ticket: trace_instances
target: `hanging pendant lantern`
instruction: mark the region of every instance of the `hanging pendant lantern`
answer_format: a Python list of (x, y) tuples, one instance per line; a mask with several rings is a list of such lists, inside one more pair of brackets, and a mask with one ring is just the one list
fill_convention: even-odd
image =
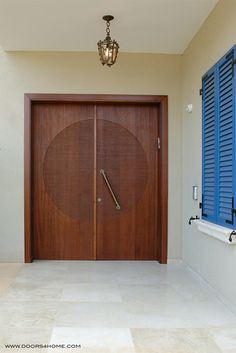
[(116, 61), (117, 56), (119, 48), (119, 44), (114, 40), (111, 39), (110, 34), (110, 21), (114, 19), (114, 17), (110, 15), (106, 15), (102, 17), (106, 22), (106, 37), (103, 41), (101, 40), (97, 43), (98, 47), (98, 50), (100, 58), (102, 65), (112, 66)]

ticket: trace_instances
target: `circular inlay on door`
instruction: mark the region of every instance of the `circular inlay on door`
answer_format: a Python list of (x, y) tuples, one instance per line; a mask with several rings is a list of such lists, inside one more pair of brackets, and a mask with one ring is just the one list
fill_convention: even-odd
[[(72, 218), (85, 222), (92, 222), (93, 218), (94, 194), (94, 119), (88, 119), (73, 124), (67, 127), (57, 134), (50, 144), (45, 155), (43, 167), (44, 181), (46, 191), (55, 204), (63, 213)], [(103, 223), (104, 221), (104, 215), (108, 220), (112, 217), (121, 215), (136, 206), (139, 199), (143, 196), (146, 186), (148, 178), (148, 165), (145, 152), (141, 144), (134, 134), (119, 124), (107, 120), (99, 119), (97, 121), (97, 195), (98, 223), (99, 221), (99, 215), (103, 214)], [(122, 209), (118, 210), (115, 206), (114, 200), (102, 174), (100, 172), (101, 168), (105, 171), (107, 178)]]
[(65, 214), (72, 218), (86, 222), (92, 221), (93, 217), (93, 179), (94, 131), (94, 123), (93, 119), (88, 119), (73, 124), (67, 127), (57, 134), (48, 147), (44, 160), (44, 183), (47, 192), (58, 208)]
[[(97, 122), (98, 127), (97, 156), (97, 196), (102, 198), (102, 202), (98, 204), (98, 223), (102, 214), (103, 223), (105, 218), (115, 217), (126, 212), (135, 207), (144, 194), (148, 178), (148, 165), (145, 152), (140, 142), (133, 133), (119, 124), (107, 120), (99, 119)], [(118, 208), (101, 171), (104, 170), (105, 174), (120, 207)]]

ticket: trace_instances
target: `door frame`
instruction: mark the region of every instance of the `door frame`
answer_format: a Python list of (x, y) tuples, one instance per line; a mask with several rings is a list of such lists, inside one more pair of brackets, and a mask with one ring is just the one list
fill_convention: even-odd
[(62, 103), (71, 102), (92, 103), (96, 104), (103, 103), (132, 103), (153, 104), (158, 106), (160, 111), (159, 130), (161, 145), (158, 156), (159, 168), (158, 188), (159, 192), (158, 196), (161, 207), (158, 208), (158, 213), (157, 218), (159, 222), (160, 241), (159, 246), (159, 261), (162, 265), (167, 263), (168, 229), (168, 96), (162, 95), (118, 95), (96, 94), (46, 94), (36, 93), (34, 94), (25, 94), (24, 97), (24, 235), (25, 263), (31, 263), (33, 260), (33, 250), (32, 241), (33, 237), (32, 230), (32, 123), (32, 105), (37, 102), (47, 102)]

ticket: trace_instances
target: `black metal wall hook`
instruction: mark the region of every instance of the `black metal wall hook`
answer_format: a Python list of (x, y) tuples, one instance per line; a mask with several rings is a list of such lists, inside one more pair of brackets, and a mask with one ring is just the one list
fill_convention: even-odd
[(233, 237), (232, 239), (233, 235), (236, 235), (236, 231), (234, 229), (230, 234), (229, 238), (229, 242), (232, 242), (233, 241)]
[(195, 220), (200, 219), (199, 216), (196, 215), (195, 217), (191, 216), (193, 217), (190, 217), (188, 224), (191, 225), (192, 221)]

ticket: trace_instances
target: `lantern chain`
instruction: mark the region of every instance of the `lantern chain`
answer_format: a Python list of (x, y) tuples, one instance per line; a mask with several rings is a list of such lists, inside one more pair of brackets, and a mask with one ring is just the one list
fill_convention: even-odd
[(107, 36), (110, 36), (110, 23), (108, 20), (106, 23), (107, 28), (106, 26), (106, 30)]

